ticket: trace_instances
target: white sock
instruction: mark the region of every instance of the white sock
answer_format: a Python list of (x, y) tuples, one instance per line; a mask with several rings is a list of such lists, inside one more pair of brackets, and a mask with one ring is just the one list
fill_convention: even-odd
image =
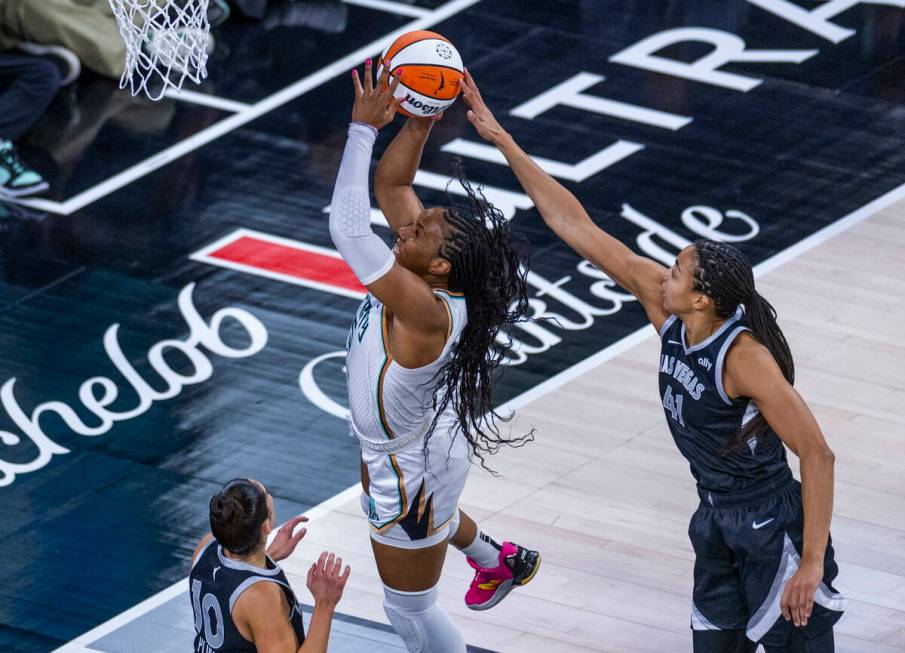
[(471, 558), (480, 566), (484, 568), (495, 568), (500, 565), (499, 554), (501, 550), (501, 546), (497, 543), (488, 535), (479, 529), (473, 542), (466, 547), (460, 549), (466, 556)]

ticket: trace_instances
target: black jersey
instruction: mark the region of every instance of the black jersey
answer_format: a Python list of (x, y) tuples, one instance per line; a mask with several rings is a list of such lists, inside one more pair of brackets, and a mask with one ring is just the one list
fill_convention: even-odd
[(731, 345), (742, 332), (751, 330), (745, 326), (744, 313), (740, 309), (706, 340), (691, 347), (686, 347), (685, 325), (673, 315), (666, 320), (660, 329), (661, 343), (659, 383), (661, 398), (670, 430), (680, 451), (690, 463), (691, 471), (700, 488), (706, 492), (721, 493), (751, 490), (773, 484), (781, 485), (787, 482), (791, 475), (782, 443), (773, 431), (769, 430), (759, 438), (752, 438), (743, 449), (727, 453), (727, 446), (733, 436), (745, 422), (756, 414), (756, 405), (746, 398), (731, 399), (726, 395), (722, 381), (724, 359)]
[(274, 582), (281, 586), (290, 607), (290, 621), (299, 645), (304, 641), (304, 626), (300, 607), (282, 569), (268, 556), (266, 569), (231, 559), (226, 557), (216, 540), (211, 540), (198, 556), (189, 576), (190, 590), (196, 636), (194, 642), (194, 653), (255, 653), (256, 647), (241, 635), (231, 618), (232, 610), (241, 593), (257, 582)]

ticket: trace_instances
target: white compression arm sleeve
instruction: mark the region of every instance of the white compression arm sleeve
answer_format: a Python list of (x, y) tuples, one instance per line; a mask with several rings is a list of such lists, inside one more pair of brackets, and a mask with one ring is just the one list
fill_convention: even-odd
[(370, 201), (368, 181), (372, 150), (378, 131), (367, 124), (352, 123), (349, 127), (347, 140), (334, 191), (329, 218), (330, 235), (336, 248), (364, 286), (373, 283), (390, 271), (395, 261), (393, 254), (384, 242), (372, 230), (370, 220)]

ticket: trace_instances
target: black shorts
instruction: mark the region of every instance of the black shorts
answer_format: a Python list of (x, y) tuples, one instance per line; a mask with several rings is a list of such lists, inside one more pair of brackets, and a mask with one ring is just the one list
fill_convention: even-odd
[[(800, 483), (792, 481), (780, 488), (768, 488), (760, 492), (722, 497), (699, 490), (702, 500), (690, 523), (689, 534), (695, 553), (693, 604), (691, 625), (694, 630), (745, 630), (750, 640), (772, 646), (784, 646), (796, 626), (782, 617), (780, 603), (786, 581), (798, 570), (803, 536), (803, 515)], [(804, 630), (809, 638), (824, 632), (838, 621), (845, 607), (845, 598), (833, 589), (832, 582), (838, 572), (830, 539), (825, 554), (823, 582), (817, 591), (813, 611)]]

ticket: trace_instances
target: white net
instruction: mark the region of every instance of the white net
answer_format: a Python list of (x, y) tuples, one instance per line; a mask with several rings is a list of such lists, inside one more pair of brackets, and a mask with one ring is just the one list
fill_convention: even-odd
[(187, 78), (197, 84), (207, 76), (206, 66), (210, 39), (210, 26), (207, 19), (208, 0), (108, 0), (116, 17), (121, 35), (126, 45), (125, 69), (120, 82), (120, 89), (129, 86), (133, 96), (143, 92), (153, 100), (161, 100), (168, 88), (179, 89)]

